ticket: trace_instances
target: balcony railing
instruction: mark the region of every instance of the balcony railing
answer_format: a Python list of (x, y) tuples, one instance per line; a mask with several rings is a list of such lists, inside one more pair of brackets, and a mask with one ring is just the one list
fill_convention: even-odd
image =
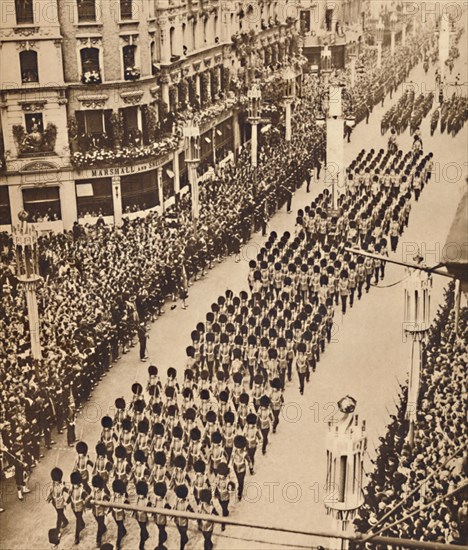
[[(103, 135), (100, 140), (95, 141), (97, 146), (92, 150), (82, 152), (80, 151), (73, 153), (71, 160), (74, 166), (79, 169), (84, 169), (97, 166), (106, 166), (114, 164), (119, 164), (123, 165), (132, 164), (137, 161), (142, 161), (157, 158), (171, 152), (177, 150), (180, 144), (180, 135), (170, 135), (148, 145), (130, 145), (117, 148), (112, 146), (113, 140)], [(101, 147), (98, 146), (99, 143), (106, 144)]]

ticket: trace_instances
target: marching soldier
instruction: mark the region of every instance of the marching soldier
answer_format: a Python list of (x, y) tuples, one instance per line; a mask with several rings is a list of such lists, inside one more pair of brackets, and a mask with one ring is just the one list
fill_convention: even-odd
[(268, 438), (269, 434), (274, 418), (271, 407), (271, 399), (265, 395), (260, 398), (260, 407), (258, 413), (258, 422), (261, 434), (262, 434), (262, 454), (266, 454), (266, 450), (268, 445)]
[[(174, 510), (179, 511), (188, 512), (194, 512), (194, 511), (187, 499), (189, 491), (185, 484), (180, 484), (175, 489), (176, 496), (177, 498)], [(188, 529), (188, 518), (175, 517), (175, 523), (180, 535), (180, 550), (184, 550), (186, 545), (189, 540), (187, 533)]]
[[(229, 512), (230, 494), (234, 484), (229, 478), (230, 469), (227, 463), (221, 463), (218, 468), (213, 485), (213, 493), (216, 499), (217, 498), (222, 510), (222, 517), (229, 517)], [(225, 524), (222, 524), (221, 530), (225, 531)]]
[(65, 511), (66, 501), (68, 497), (68, 490), (62, 481), (63, 473), (60, 468), (53, 468), (51, 472), (52, 486), (50, 487), (46, 501), (52, 503), (57, 513), (56, 528), (59, 532), (62, 528), (66, 528), (69, 522), (65, 515)]
[[(166, 550), (164, 544), (168, 538), (166, 530), (167, 522), (167, 515), (156, 513), (153, 515), (154, 521), (158, 529), (158, 545), (155, 550)], [(164, 509), (172, 509), (166, 500), (167, 488), (166, 482), (162, 481), (154, 483), (153, 491), (155, 496), (154, 505), (155, 508)]]
[(92, 511), (98, 527), (96, 537), (96, 543), (98, 548), (101, 546), (102, 538), (107, 529), (105, 523), (106, 507), (96, 504), (95, 501), (110, 501), (110, 494), (105, 484), (105, 480), (99, 475), (94, 475), (92, 479), (92, 486), (93, 488), (91, 494), (88, 499), (94, 501), (92, 505)]
[(85, 523), (83, 519), (83, 513), (85, 509), (85, 503), (90, 493), (84, 489), (80, 472), (75, 470), (71, 474), (70, 479), (72, 487), (66, 502), (71, 504), (72, 511), (73, 511), (76, 518), (75, 539), (74, 544), (78, 545), (80, 541), (80, 533), (85, 527)]
[[(199, 509), (200, 513), (210, 515), (218, 515), (217, 511), (213, 505), (212, 500), (212, 495), (210, 489), (203, 489), (200, 494), (200, 507)], [(212, 521), (206, 520), (201, 520), (200, 525), (201, 529), (204, 539), (204, 550), (213, 550), (213, 545), (212, 538), (214, 525)]]
[(112, 418), (108, 416), (104, 416), (101, 420), (102, 431), (101, 432), (100, 440), (105, 447), (107, 459), (111, 462), (113, 456), (114, 448), (114, 441), (112, 427), (113, 429), (113, 422)]
[[(134, 512), (134, 517), (136, 518), (140, 528), (140, 539), (139, 550), (144, 550), (146, 540), (148, 540), (149, 536), (148, 527), (147, 529), (148, 521), (148, 516), (147, 512), (138, 510)], [(145, 480), (141, 480), (136, 483), (136, 489), (137, 497), (136, 506), (150, 506), (150, 502), (148, 500), (148, 486)]]
[(307, 359), (305, 354), (306, 352), (306, 345), (304, 342), (300, 342), (297, 346), (296, 365), (299, 381), (299, 391), (302, 396), (304, 392), (304, 385), (308, 367), (307, 364)]
[(84, 490), (89, 494), (92, 491), (88, 483), (89, 477), (89, 473), (88, 466), (94, 467), (93, 462), (89, 459), (88, 452), (88, 446), (85, 442), (81, 441), (76, 444), (76, 449), (77, 455), (73, 469), (73, 471), (77, 471), (80, 475), (80, 481), (83, 485)]
[[(112, 512), (114, 520), (117, 526), (117, 535), (116, 546), (117, 550), (121, 550), (121, 544), (123, 539), (127, 533), (124, 522), (125, 520), (125, 511), (120, 508), (112, 508)], [(113, 492), (111, 502), (115, 504), (128, 504), (129, 502), (125, 497), (127, 489), (126, 484), (122, 479), (114, 479), (112, 487)]]
[(95, 460), (92, 472), (93, 476), (97, 475), (101, 477), (103, 481), (106, 487), (109, 476), (109, 472), (112, 471), (112, 463), (108, 460), (106, 447), (104, 443), (100, 442), (96, 446), (96, 460)]
[(234, 450), (231, 458), (231, 462), (237, 479), (238, 496), (239, 502), (242, 498), (246, 473), (246, 468), (249, 463), (249, 459), (246, 450), (247, 443), (246, 438), (242, 435), (237, 435), (234, 440)]

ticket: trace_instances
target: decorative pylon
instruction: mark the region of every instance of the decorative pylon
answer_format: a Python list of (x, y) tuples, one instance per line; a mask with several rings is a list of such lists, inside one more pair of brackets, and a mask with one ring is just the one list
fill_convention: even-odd
[[(327, 455), (327, 497), (325, 501), (327, 512), (334, 519), (339, 532), (349, 534), (352, 529), (352, 523), (360, 507), (364, 503), (363, 488), (364, 471), (363, 467), (364, 457), (367, 447), (366, 425), (364, 420), (360, 422), (356, 410), (357, 400), (347, 395), (338, 402), (338, 412), (334, 415), (333, 420), (328, 422), (328, 432), (326, 441)], [(346, 546), (346, 541), (342, 541), (342, 549)]]
[[(417, 408), (419, 393), (424, 341), (430, 326), (430, 297), (432, 285), (431, 273), (417, 269), (407, 268), (407, 277), (405, 281), (404, 298), (404, 322), (403, 327), (405, 336), (411, 337), (411, 346), (409, 376), (407, 409), (406, 410), (406, 417), (409, 422), (408, 439), (409, 444), (413, 446), (415, 429), (417, 417)], [(424, 259), (418, 254), (413, 258), (416, 262), (422, 265)]]
[(39, 269), (38, 233), (34, 226), (27, 221), (28, 217), (28, 213), (23, 210), (18, 213), (19, 223), (13, 227), (12, 237), (15, 249), (16, 263), (16, 274), (19, 281), (24, 288), (27, 305), (31, 345), (31, 354), (37, 370), (39, 360), (42, 360), (42, 350), (40, 340), (40, 322), (37, 301), (37, 288), (41, 278)]

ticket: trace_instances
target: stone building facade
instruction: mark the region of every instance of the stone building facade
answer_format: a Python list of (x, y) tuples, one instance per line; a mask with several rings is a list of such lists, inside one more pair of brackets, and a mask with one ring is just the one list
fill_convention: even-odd
[(246, 120), (246, 93), (254, 79), (267, 79), (287, 66), (293, 66), (300, 73), (297, 2), (264, 0), (256, 2), (209, 0), (4, 0), (1, 4), (2, 26), (0, 32), (0, 119), (1, 129), (0, 230), (8, 230), (16, 221), (18, 212), (25, 209), (41, 231), (70, 229), (75, 221), (92, 224), (101, 214), (107, 223), (121, 224), (124, 216), (130, 217), (169, 205), (188, 183), (181, 129), (186, 118), (196, 113), (201, 129), (201, 174), (211, 165), (236, 154), (238, 148), (249, 136)]

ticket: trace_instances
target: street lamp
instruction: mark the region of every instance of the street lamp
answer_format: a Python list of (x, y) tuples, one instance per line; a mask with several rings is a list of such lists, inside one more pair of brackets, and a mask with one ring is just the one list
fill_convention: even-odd
[(382, 45), (384, 34), (384, 32), (385, 28), (381, 18), (379, 21), (376, 26), (376, 30), (377, 52), (377, 68), (381, 68), (382, 60)]
[(395, 39), (398, 20), (398, 16), (397, 16), (396, 12), (392, 12), (389, 22), (390, 22), (391, 40), (391, 56), (393, 57), (395, 53)]
[(187, 163), (189, 182), (191, 186), (192, 198), (192, 219), (195, 224), (199, 216), (199, 199), (198, 178), (197, 169), (200, 162), (200, 129), (194, 120), (189, 120), (184, 128), (185, 150), (185, 162)]
[(286, 120), (285, 139), (287, 142), (291, 142), (291, 138), (292, 128), (291, 130), (292, 122), (291, 120), (292, 116), (292, 103), (294, 99), (296, 91), (296, 83), (295, 79), (296, 77), (295, 73), (291, 67), (287, 67), (284, 72), (283, 76), (285, 81), (285, 92), (283, 97), (285, 104), (285, 116)]
[(31, 354), (34, 360), (36, 371), (38, 368), (38, 363), (42, 358), (42, 353), (40, 341), (40, 324), (37, 301), (36, 291), (41, 278), (39, 271), (38, 234), (34, 226), (27, 222), (28, 214), (24, 209), (18, 213), (19, 223), (13, 229), (12, 237), (15, 249), (16, 261), (16, 274), (25, 291), (27, 305), (31, 345)]
[(257, 167), (258, 136), (258, 125), (260, 121), (261, 109), (261, 100), (262, 96), (259, 86), (255, 83), (248, 92), (249, 107), (248, 110), (248, 119), (252, 127), (251, 150), (251, 162), (253, 167)]

